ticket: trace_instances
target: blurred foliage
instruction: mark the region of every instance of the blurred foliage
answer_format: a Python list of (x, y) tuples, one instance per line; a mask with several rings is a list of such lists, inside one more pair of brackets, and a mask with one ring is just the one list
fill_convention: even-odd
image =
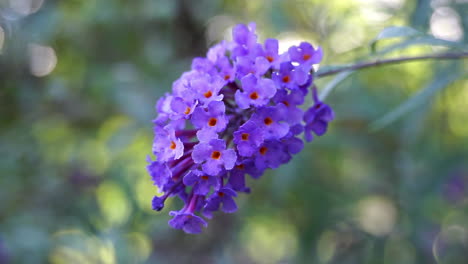
[[(468, 31), (468, 2), (460, 0), (326, 0), (263, 0), (175, 1), (153, 0), (130, 1), (92, 0), (2, 0), (0, 4), (0, 245), (0, 263), (346, 263), (462, 263), (468, 259), (468, 97), (467, 62), (417, 62), (371, 69), (355, 73), (338, 84), (326, 100), (335, 108), (337, 118), (327, 135), (311, 143), (288, 165), (266, 174), (258, 181), (250, 181), (253, 193), (237, 198), (241, 210), (234, 215), (217, 215), (202, 235), (190, 236), (169, 228), (167, 212), (180, 202), (172, 199), (162, 213), (151, 211), (150, 200), (157, 192), (145, 170), (147, 154), (151, 152), (152, 133), (151, 120), (155, 117), (154, 104), (158, 97), (171, 89), (171, 84), (183, 71), (188, 70), (193, 57), (203, 55), (211, 44), (229, 36), (229, 28), (239, 22), (256, 21), (261, 38), (276, 37), (281, 40), (281, 49), (305, 39), (323, 47), (326, 55), (323, 65), (342, 64), (377, 56), (393, 57), (431, 53), (448, 48), (419, 45), (395, 49), (385, 55), (377, 53), (381, 48), (398, 42), (380, 39), (376, 54), (372, 54), (370, 43), (383, 28), (394, 25), (405, 25), (466, 46)], [(377, 132), (369, 132), (369, 125), (424, 88), (438, 86), (431, 96), (406, 112), (402, 118)], [(322, 89), (332, 78), (317, 81)], [(447, 77), (455, 72), (460, 74), (455, 78)]]

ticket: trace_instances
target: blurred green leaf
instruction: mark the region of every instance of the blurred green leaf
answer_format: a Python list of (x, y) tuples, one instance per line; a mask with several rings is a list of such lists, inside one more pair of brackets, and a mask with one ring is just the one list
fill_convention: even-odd
[(320, 100), (324, 100), (333, 89), (337, 86), (344, 80), (351, 75), (355, 71), (346, 71), (339, 74), (332, 80), (328, 83), (327, 84), (320, 94), (319, 96)]
[(420, 35), (424, 34), (415, 29), (405, 26), (392, 26), (390, 27), (384, 28), (377, 36), (377, 37), (372, 40), (370, 44), (372, 52), (373, 51), (374, 52), (376, 48), (376, 45), (379, 40), (392, 38), (396, 38), (411, 37)]
[(401, 118), (408, 113), (429, 100), (440, 90), (446, 87), (458, 79), (463, 75), (458, 71), (452, 67), (450, 67), (445, 70), (438, 73), (431, 82), (426, 87), (410, 98), (382, 117), (375, 121), (371, 123), (369, 127), (371, 131), (377, 131), (387, 126)]
[(439, 39), (429, 35), (424, 35), (426, 36), (421, 36), (402, 41), (393, 45), (388, 46), (376, 53), (379, 55), (386, 54), (398, 50), (402, 50), (415, 45), (439, 46), (441, 46), (463, 50), (465, 50), (468, 48), (461, 43)]
[(377, 55), (382, 55), (393, 51), (400, 50), (416, 45), (442, 46), (464, 50), (468, 48), (461, 43), (440, 39), (428, 34), (425, 34), (410, 27), (404, 26), (391, 26), (393, 27), (388, 27), (381, 31), (376, 38), (373, 39), (370, 43), (372, 53), (376, 53), (377, 47), (377, 43), (381, 40), (393, 38), (402, 38), (405, 39), (395, 44), (390, 45), (377, 52)]

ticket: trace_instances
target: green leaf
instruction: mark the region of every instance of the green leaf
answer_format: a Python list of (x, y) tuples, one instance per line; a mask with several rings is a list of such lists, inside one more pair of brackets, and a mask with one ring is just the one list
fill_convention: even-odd
[(402, 50), (411, 46), (416, 45), (440, 46), (442, 46), (459, 49), (461, 50), (465, 50), (468, 48), (467, 47), (458, 42), (449, 41), (436, 38), (432, 36), (428, 35), (424, 36), (422, 36), (406, 40), (403, 41), (393, 45), (388, 46), (381, 50), (376, 54), (380, 55), (384, 54), (397, 50)]
[(377, 36), (377, 37), (372, 40), (370, 44), (372, 52), (373, 51), (375, 51), (377, 42), (380, 40), (384, 39), (395, 38), (412, 37), (422, 35), (424, 34), (419, 31), (417, 31), (417, 30), (410, 27), (402, 26), (393, 26), (383, 29)]
[(346, 71), (337, 75), (334, 79), (327, 83), (327, 84), (323, 90), (321, 92), (319, 96), (319, 99), (323, 101), (334, 88), (340, 83), (352, 74), (355, 71)]
[(453, 67), (437, 74), (434, 78), (434, 80), (416, 94), (398, 106), (396, 108), (370, 124), (369, 129), (374, 132), (383, 128), (403, 117), (403, 116), (426, 102), (435, 95), (435, 93), (457, 80), (461, 75), (459, 71), (453, 71)]

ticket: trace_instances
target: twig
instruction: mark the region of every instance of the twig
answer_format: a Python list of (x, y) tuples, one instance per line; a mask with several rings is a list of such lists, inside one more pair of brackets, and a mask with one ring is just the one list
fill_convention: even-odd
[(468, 58), (468, 52), (464, 52), (460, 53), (448, 53), (427, 55), (411, 57), (406, 57), (390, 59), (371, 61), (373, 62), (364, 62), (340, 68), (322, 72), (315, 73), (314, 77), (319, 78), (336, 74), (342, 72), (348, 71), (352, 71), (360, 69), (368, 68), (376, 66), (392, 64), (397, 64), (411, 61), (426, 60), (434, 59), (441, 60), (447, 60)]

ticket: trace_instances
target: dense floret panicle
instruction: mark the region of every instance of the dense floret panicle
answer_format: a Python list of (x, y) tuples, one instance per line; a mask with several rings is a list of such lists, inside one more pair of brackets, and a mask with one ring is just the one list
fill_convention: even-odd
[[(318, 99), (317, 91), (313, 83), (313, 65), (319, 63), (323, 56), (321, 48), (314, 48), (311, 44), (304, 42), (297, 46), (290, 47), (288, 51), (282, 54), (278, 53), (278, 39), (268, 39), (262, 44), (258, 42), (254, 24), (247, 25), (241, 24), (233, 28), (233, 42), (222, 42), (212, 47), (205, 58), (194, 58), (191, 71), (186, 72), (173, 83), (172, 92), (159, 100), (156, 105), (158, 116), (153, 122), (155, 136), (152, 150), (157, 160), (149, 160), (148, 171), (157, 187), (164, 194), (153, 198), (152, 205), (154, 210), (162, 210), (167, 197), (179, 196), (185, 205), (181, 210), (169, 212), (173, 219), (168, 222), (173, 228), (181, 229), (188, 233), (200, 233), (207, 222), (195, 213), (199, 213), (208, 218), (212, 217), (213, 212), (220, 210), (230, 214), (238, 210), (234, 199), (239, 192), (249, 193), (245, 178), (247, 174), (256, 179), (260, 177), (266, 169), (274, 169), (285, 163), (302, 150), (304, 143), (299, 137), (303, 132), (307, 141), (312, 141), (314, 135), (321, 136), (327, 131), (328, 123), (334, 119), (333, 109)], [(314, 105), (304, 112), (301, 107), (311, 86)]]

